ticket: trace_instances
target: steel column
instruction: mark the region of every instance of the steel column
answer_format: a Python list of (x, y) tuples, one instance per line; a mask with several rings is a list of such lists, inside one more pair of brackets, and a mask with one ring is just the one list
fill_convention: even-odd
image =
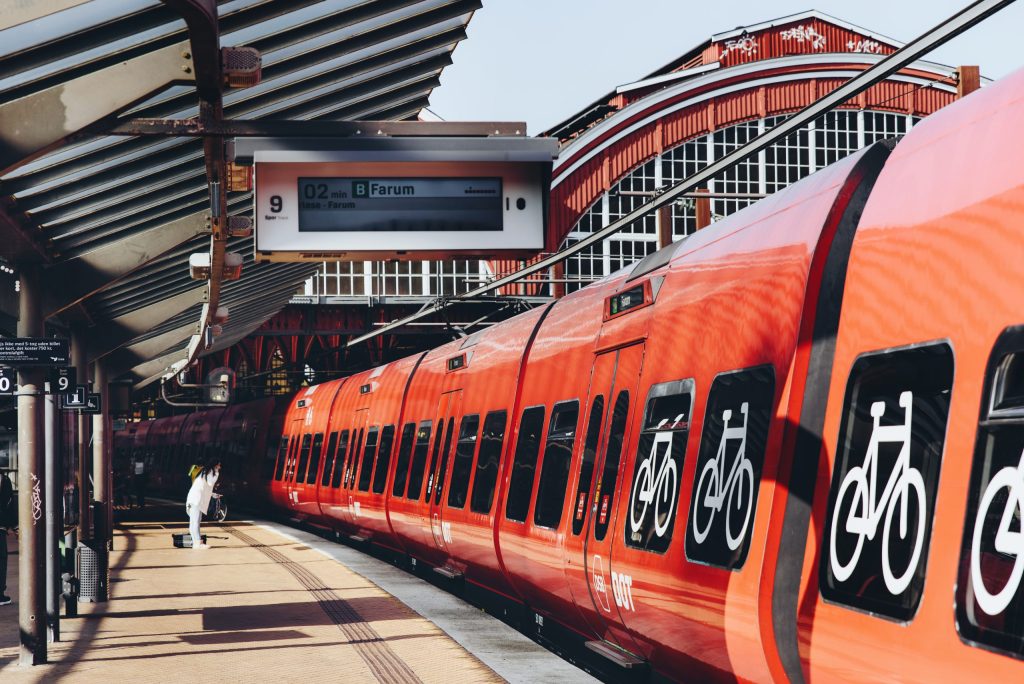
[(44, 400), (45, 478), (45, 525), (46, 609), (48, 636), (50, 642), (60, 642), (60, 616), (61, 576), (60, 542), (63, 526), (62, 496), (63, 474), (59, 446), (58, 414), (56, 404), (57, 396), (51, 393), (57, 389), (47, 382)]
[[(42, 416), (43, 370), (36, 368), (27, 368), (19, 371), (19, 389), (17, 401), (19, 457), (18, 461), (19, 567), (19, 617), (20, 639), (19, 662), (23, 665), (37, 665), (47, 661), (47, 646), (45, 628), (45, 531), (43, 517), (44, 496), (43, 483), (45, 477), (42, 438)], [(17, 330), (19, 337), (41, 337), (43, 333), (43, 321), (41, 315), (38, 266), (29, 266), (19, 269), (20, 291), (20, 312)]]

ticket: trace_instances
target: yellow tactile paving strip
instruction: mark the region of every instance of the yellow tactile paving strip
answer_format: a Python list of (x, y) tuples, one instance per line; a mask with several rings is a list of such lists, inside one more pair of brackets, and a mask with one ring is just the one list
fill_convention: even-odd
[[(213, 548), (206, 550), (174, 549), (170, 533), (183, 531), (184, 525), (148, 522), (122, 524), (111, 557), (111, 602), (97, 605), (81, 604), (81, 617), (62, 620), (62, 643), (49, 645), (50, 664), (30, 668), (17, 665), (17, 604), (0, 608), (0, 680), (3, 684), (29, 682), (195, 683), (272, 682), (382, 682), (387, 684), (499, 682), (503, 680), (428, 621), (341, 564), (264, 528), (244, 523), (203, 527)], [(16, 555), (12, 555), (8, 594), (16, 596)]]

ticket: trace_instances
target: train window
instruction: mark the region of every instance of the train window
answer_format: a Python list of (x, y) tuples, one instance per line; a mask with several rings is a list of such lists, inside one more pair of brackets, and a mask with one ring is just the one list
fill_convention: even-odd
[(1005, 330), (998, 340), (989, 359), (968, 492), (967, 518), (964, 527), (955, 600), (956, 625), (961, 638), (972, 644), (995, 650), (1019, 658), (1024, 658), (1024, 591), (1021, 587), (1024, 565), (1022, 518), (1024, 514), (1024, 356), (1024, 325)]
[(755, 514), (774, 395), (775, 379), (773, 366), (765, 365), (752, 368), (722, 373), (716, 376), (708, 396), (696, 466), (693, 492), (691, 497), (685, 547), (687, 558), (691, 561), (732, 570), (742, 568), (749, 550), (751, 527)]
[(315, 484), (321, 458), (324, 437), (323, 433), (316, 433), (313, 440), (310, 461), (305, 481), (308, 484)]
[(418, 499), (422, 486), (431, 432), (431, 421), (423, 421), (417, 430), (412, 463), (410, 471), (407, 497), (411, 500)]
[(573, 400), (555, 405), (551, 414), (538, 488), (537, 501), (534, 514), (534, 524), (550, 528), (557, 528), (560, 524), (567, 492), (569, 469), (574, 446), (579, 414), (579, 400)]
[(846, 389), (827, 506), (819, 571), (820, 592), (825, 600), (901, 621), (909, 621), (915, 613), (923, 591), (933, 510), (946, 430), (953, 376), (954, 361), (951, 347), (946, 342), (860, 355), (853, 365)]
[(544, 424), (545, 406), (537, 406), (525, 409), (520, 419), (519, 434), (516, 446), (506, 505), (506, 518), (518, 522), (525, 522), (530, 503), (536, 466)]
[(611, 521), (613, 510), (613, 498), (617, 481), (622, 449), (629, 411), (630, 398), (628, 390), (621, 390), (614, 405), (608, 434), (605, 459), (600, 482), (596, 495), (598, 502), (597, 519), (594, 527), (595, 539), (599, 541), (604, 539)]
[(284, 472), (282, 478), (285, 482), (290, 479), (291, 467), (291, 463), (298, 449), (299, 439), (298, 435), (293, 435), (290, 440), (288, 450), (286, 454)]
[(346, 469), (346, 476), (344, 485), (346, 489), (350, 489), (355, 486), (358, 469), (364, 444), (363, 440), (365, 429), (361, 428), (356, 436), (355, 434), (350, 449), (348, 463)]
[(415, 423), (407, 423), (403, 428), (397, 461), (395, 475), (393, 484), (392, 495), (396, 497), (404, 496), (409, 473), (409, 463), (416, 432), (416, 428)]
[(373, 479), (373, 492), (379, 494), (384, 492), (388, 475), (388, 470), (395, 431), (395, 425), (387, 425), (382, 430), (380, 442)]
[(379, 428), (375, 426), (370, 428), (367, 433), (365, 447), (363, 451), (363, 456), (358, 479), (358, 489), (361, 491), (368, 491), (370, 487), (375, 457), (377, 452), (378, 444)]
[(479, 415), (466, 415), (461, 421), (458, 440), (456, 447), (448, 498), (448, 505), (459, 509), (464, 508), (468, 493), (474, 453), (478, 442), (479, 420)]
[(471, 510), (478, 513), (489, 514), (492, 506), (499, 468), (507, 417), (507, 412), (502, 410), (489, 413), (485, 419), (480, 441), (480, 445), (472, 491), (471, 502)]
[(440, 422), (440, 431), (436, 433), (430, 462), (430, 466), (426, 473), (426, 491), (424, 501), (429, 503), (432, 490), (438, 460), (441, 449), (441, 444), (445, 436), (445, 424), (442, 418)]
[(454, 437), (454, 419), (452, 416), (448, 421), (447, 430), (441, 454), (441, 459), (435, 482), (434, 504), (439, 505), (441, 500), (447, 473), (450, 451), (451, 453), (451, 443)]
[(336, 452), (338, 439), (338, 432), (334, 431), (330, 433), (327, 447), (324, 458), (324, 466), (320, 484), (323, 487), (328, 487), (331, 481), (332, 469)]
[(350, 441), (350, 430), (343, 430), (340, 435), (336, 454), (335, 455), (331, 483), (331, 487), (336, 489), (340, 487), (344, 470), (345, 463)]
[(592, 402), (591, 409), (581, 462), (577, 492), (574, 500), (573, 523), (573, 534), (578, 536), (581, 532), (585, 522), (593, 480), (595, 460), (600, 438), (600, 432), (604, 417), (604, 409), (605, 403), (603, 395), (598, 395)]
[(636, 455), (628, 508), (629, 516), (624, 529), (625, 543), (629, 546), (651, 552), (664, 553), (671, 542), (678, 504), (679, 490), (689, 432), (694, 386), (693, 380), (680, 380), (653, 386), (648, 395)]
[(303, 435), (299, 455), (297, 469), (296, 467), (294, 481), (301, 483), (304, 477), (308, 463), (312, 440), (312, 435), (308, 433)]
[(285, 466), (285, 462), (287, 458), (288, 436), (284, 434), (281, 438), (277, 454), (276, 467), (274, 473), (274, 480), (281, 480), (283, 476)]

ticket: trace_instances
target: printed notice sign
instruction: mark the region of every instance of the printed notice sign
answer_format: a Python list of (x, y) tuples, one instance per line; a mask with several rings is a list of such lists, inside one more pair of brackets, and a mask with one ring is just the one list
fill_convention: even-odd
[(26, 366), (61, 367), (70, 365), (70, 349), (68, 340), (51, 338), (5, 338), (0, 340), (0, 364), (11, 366)]
[(298, 182), (299, 232), (338, 231), (348, 232), (457, 231), (501, 231), (503, 227), (502, 178), (329, 178), (299, 177)]

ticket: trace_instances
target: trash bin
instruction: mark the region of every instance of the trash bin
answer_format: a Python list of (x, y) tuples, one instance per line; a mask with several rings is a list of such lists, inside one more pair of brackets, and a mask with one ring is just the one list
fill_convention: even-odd
[(94, 540), (81, 542), (78, 547), (78, 559), (79, 601), (92, 603), (99, 602), (104, 602), (108, 600), (109, 575), (108, 552), (104, 545), (97, 546)]

